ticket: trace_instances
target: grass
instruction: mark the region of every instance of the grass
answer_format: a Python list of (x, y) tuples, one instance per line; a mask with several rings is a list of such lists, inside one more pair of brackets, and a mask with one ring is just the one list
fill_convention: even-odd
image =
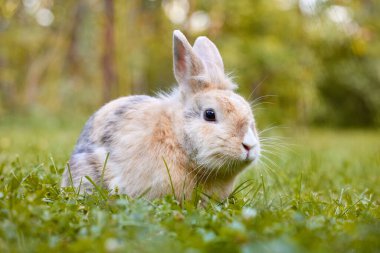
[(181, 206), (169, 196), (150, 202), (143, 199), (132, 199), (125, 196), (108, 195), (100, 188), (90, 195), (82, 195), (70, 187), (64, 190), (59, 187), (61, 175), (80, 130), (81, 124), (48, 120), (40, 122), (23, 119), (2, 120), (0, 127), (0, 252), (42, 252), (46, 251), (65, 252), (279, 252), (380, 252), (380, 131), (298, 130), (290, 133), (287, 142), (296, 144), (289, 149), (277, 144), (271, 151), (279, 151), (277, 156), (269, 156), (270, 160), (262, 160), (267, 164), (246, 171), (241, 177), (233, 196), (222, 203), (211, 202), (204, 208), (198, 207), (190, 201)]

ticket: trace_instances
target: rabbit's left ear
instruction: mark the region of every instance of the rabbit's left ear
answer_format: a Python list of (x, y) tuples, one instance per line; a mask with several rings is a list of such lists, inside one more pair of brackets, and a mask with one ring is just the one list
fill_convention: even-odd
[(197, 54), (196, 54), (184, 35), (178, 30), (173, 32), (173, 56), (174, 74), (177, 81), (181, 89), (185, 94), (189, 94), (197, 92), (203, 88), (201, 83), (192, 81), (194, 77), (201, 76), (204, 72), (204, 66), (202, 61)]
[(216, 65), (223, 73), (224, 71), (224, 66), (222, 58), (215, 44), (205, 36), (201, 36), (196, 39), (196, 40), (193, 47), (194, 51), (202, 60), (205, 63), (206, 67), (210, 68), (214, 67), (211, 65)]

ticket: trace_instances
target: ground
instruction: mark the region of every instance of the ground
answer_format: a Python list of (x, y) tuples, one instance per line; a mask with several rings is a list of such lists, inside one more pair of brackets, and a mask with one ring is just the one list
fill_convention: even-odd
[[(70, 188), (63, 190), (59, 187), (60, 178), (84, 120), (65, 121), (50, 119), (34, 119), (13, 118), (0, 121), (0, 252), (43, 252), (48, 250), (58, 252), (212, 252), (380, 252), (380, 132), (372, 130), (332, 130), (288, 129), (284, 131), (268, 131), (266, 135), (272, 143), (268, 155), (269, 159), (263, 159), (264, 164), (248, 169), (239, 179), (236, 190), (231, 198), (221, 203), (211, 201), (205, 207), (197, 206), (195, 198), (181, 206), (170, 197), (150, 202), (143, 199), (131, 199), (126, 196), (109, 195), (100, 189), (92, 194), (84, 196)], [(270, 137), (281, 135), (280, 139)]]

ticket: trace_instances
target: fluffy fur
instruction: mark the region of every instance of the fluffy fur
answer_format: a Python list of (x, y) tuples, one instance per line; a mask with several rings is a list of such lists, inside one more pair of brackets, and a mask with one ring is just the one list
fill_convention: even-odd
[[(74, 185), (78, 187), (82, 180), (82, 189), (89, 189), (93, 186), (84, 177), (89, 176), (97, 183), (101, 182), (103, 165), (108, 152), (109, 157), (104, 173), (104, 185), (110, 189), (135, 197), (145, 193), (145, 197), (151, 199), (163, 196), (172, 192), (168, 173), (164, 161), (167, 163), (177, 199), (190, 197), (195, 187), (200, 186), (208, 194), (223, 198), (231, 192), (234, 180), (240, 171), (253, 161), (257, 160), (260, 154), (260, 146), (253, 116), (249, 103), (233, 91), (236, 86), (224, 73), (223, 61), (216, 46), (205, 37), (198, 37), (193, 48), (181, 32), (174, 30), (173, 39), (174, 73), (179, 85), (172, 93), (156, 97), (142, 96), (123, 97), (110, 102), (98, 110), (87, 122), (82, 132), (69, 162)], [(204, 115), (206, 109), (212, 109), (216, 116), (215, 121), (207, 121)], [(63, 187), (70, 185), (69, 171), (65, 170), (62, 182)]]

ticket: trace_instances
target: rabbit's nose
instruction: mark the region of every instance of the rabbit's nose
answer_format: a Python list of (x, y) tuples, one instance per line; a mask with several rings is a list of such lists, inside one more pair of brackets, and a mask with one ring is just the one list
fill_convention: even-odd
[(249, 152), (250, 150), (253, 146), (245, 144), (246, 143), (242, 143), (242, 147), (243, 146), (245, 150)]
[(256, 146), (257, 142), (257, 139), (255, 137), (253, 132), (251, 128), (250, 127), (244, 137), (243, 141), (242, 142), (242, 146), (243, 146), (245, 150), (249, 151)]

